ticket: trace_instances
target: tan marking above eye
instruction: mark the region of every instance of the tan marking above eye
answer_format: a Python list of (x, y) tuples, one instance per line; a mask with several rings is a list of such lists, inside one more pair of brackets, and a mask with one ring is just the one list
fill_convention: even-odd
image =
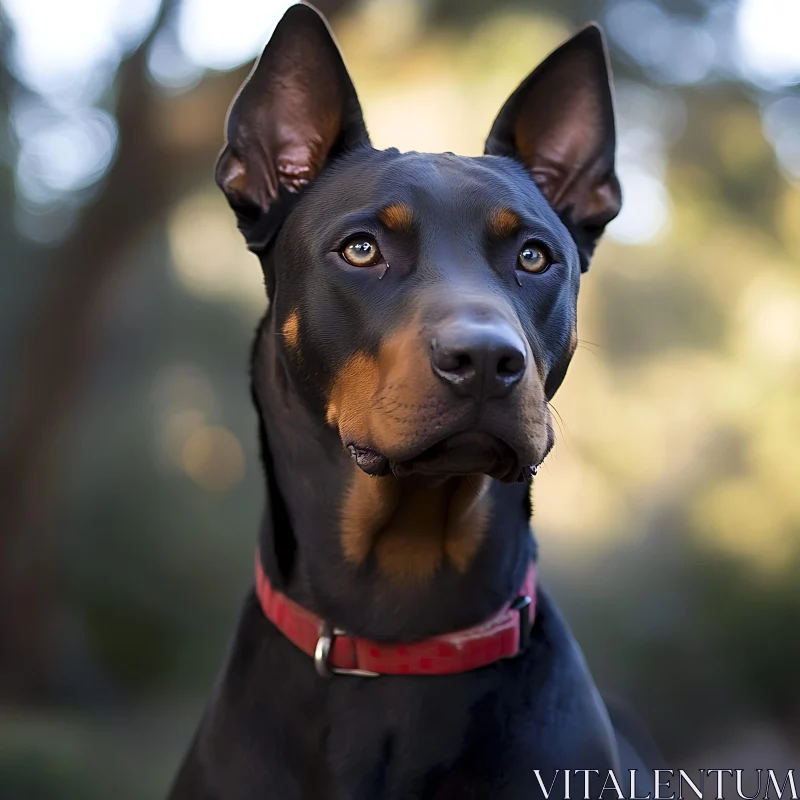
[(490, 214), (489, 221), (490, 231), (491, 235), (497, 238), (506, 238), (515, 232), (520, 226), (522, 222), (518, 214), (509, 208), (500, 208), (495, 210)]
[(297, 310), (293, 310), (287, 317), (282, 328), (282, 333), (287, 347), (292, 350), (297, 350), (299, 345), (299, 315)]
[(413, 212), (410, 206), (402, 203), (396, 203), (385, 207), (379, 211), (377, 215), (379, 220), (388, 228), (397, 232), (406, 233), (410, 232), (413, 228)]

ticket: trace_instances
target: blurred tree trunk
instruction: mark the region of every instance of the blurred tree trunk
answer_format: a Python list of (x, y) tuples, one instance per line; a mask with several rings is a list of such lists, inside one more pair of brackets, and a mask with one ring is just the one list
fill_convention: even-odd
[(9, 434), (0, 457), (0, 482), (5, 496), (0, 509), (0, 593), (3, 612), (1, 635), (8, 664), (0, 664), (0, 687), (18, 698), (34, 694), (48, 684), (49, 602), (58, 577), (48, 522), (52, 458), (62, 422), (84, 372), (95, 323), (104, 293), (123, 261), (123, 255), (150, 222), (163, 213), (169, 196), (168, 175), (153, 120), (153, 90), (146, 73), (144, 46), (120, 66), (117, 117), (119, 129), (118, 150), (102, 191), (84, 212), (73, 235), (54, 255), (58, 260), (55, 282), (47, 290), (41, 307), (34, 315), (28, 337), (23, 344), (11, 383), (13, 393)]
[[(159, 224), (183, 193), (210, 176), (222, 139), (222, 124), (227, 106), (245, 75), (246, 68), (204, 79), (198, 87), (177, 97), (166, 97), (148, 77), (146, 63), (147, 46), (178, 0), (167, 0), (147, 41), (120, 66), (118, 77), (118, 150), (100, 193), (84, 211), (74, 234), (53, 255), (58, 261), (54, 285), (49, 287), (22, 346), (10, 383), (13, 394), (8, 438), (0, 450), (0, 654), (0, 696), (18, 702), (39, 697), (53, 687), (58, 673), (58, 653), (52, 651), (53, 602), (59, 579), (57, 534), (52, 529), (53, 463), (59, 454), (58, 439), (73, 401), (91, 362), (93, 339), (106, 293), (127, 262), (126, 256), (151, 225)], [(336, 13), (353, 0), (323, 0), (318, 4), (325, 13)]]
[[(51, 528), (52, 468), (63, 423), (90, 362), (92, 340), (107, 290), (126, 262), (126, 255), (150, 226), (163, 219), (180, 194), (211, 171), (221, 140), (221, 123), (227, 101), (241, 78), (241, 73), (211, 78), (183, 98), (167, 100), (147, 77), (145, 45), (121, 65), (118, 76), (117, 120), (119, 135), (116, 158), (96, 199), (85, 209), (74, 234), (53, 254), (58, 261), (55, 277), (34, 317), (10, 383), (13, 394), (9, 437), (0, 453), (0, 605), (0, 639), (4, 656), (0, 664), (0, 692), (16, 699), (33, 698), (49, 686), (57, 668), (57, 654), (50, 652), (51, 600), (58, 581), (57, 558), (58, 543)], [(182, 136), (184, 113), (195, 114), (200, 107), (216, 117), (215, 123), (197, 126), (206, 135)]]

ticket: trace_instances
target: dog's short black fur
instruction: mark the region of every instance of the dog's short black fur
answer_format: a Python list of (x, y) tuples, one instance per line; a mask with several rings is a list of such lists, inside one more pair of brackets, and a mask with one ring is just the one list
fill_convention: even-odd
[[(529, 477), (554, 444), (548, 402), (560, 385), (576, 344), (576, 303), (581, 275), (606, 224), (618, 213), (621, 197), (614, 169), (615, 131), (606, 55), (600, 29), (587, 26), (536, 69), (501, 108), (480, 158), (372, 149), (355, 91), (325, 21), (308, 5), (290, 7), (231, 109), (216, 176), (262, 266), (270, 305), (253, 347), (252, 378), (269, 499), (260, 534), (260, 558), (273, 585), (338, 628), (379, 641), (412, 641), (478, 624), (514, 595), (536, 550), (530, 531)], [(275, 630), (251, 594), (246, 602), (226, 665), (171, 794), (173, 800), (534, 798), (542, 795), (535, 769), (548, 785), (555, 769), (627, 770), (632, 747), (619, 740), (570, 631), (542, 589), (530, 645), (522, 655), (478, 670), (445, 677), (318, 678), (311, 660)]]

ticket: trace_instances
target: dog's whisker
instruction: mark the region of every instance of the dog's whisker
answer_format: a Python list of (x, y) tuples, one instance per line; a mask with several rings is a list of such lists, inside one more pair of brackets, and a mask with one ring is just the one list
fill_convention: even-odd
[(553, 411), (560, 421), (564, 423), (565, 427), (567, 427), (563, 417), (555, 406), (551, 401), (547, 401), (548, 407)]
[(563, 417), (554, 405), (550, 401), (546, 401), (548, 406), (554, 414), (554, 418), (559, 429), (560, 434), (563, 440), (568, 444), (567, 439), (571, 434), (567, 425)]
[(591, 349), (583, 344), (579, 343), (576, 349), (584, 351), (590, 354), (599, 359), (601, 358), (600, 354)]

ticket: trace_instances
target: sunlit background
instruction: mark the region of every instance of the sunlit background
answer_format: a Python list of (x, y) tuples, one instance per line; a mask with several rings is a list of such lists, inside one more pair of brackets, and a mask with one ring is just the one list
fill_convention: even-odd
[[(203, 706), (247, 586), (263, 492), (246, 376), (250, 335), (266, 304), (257, 261), (245, 249), (221, 195), (210, 181), (227, 104), (288, 3), (278, 0), (0, 0), (0, 433), (0, 798), (162, 798)], [(623, 206), (582, 285), (578, 354), (557, 398), (559, 443), (536, 482), (533, 500), (544, 574), (575, 630), (602, 690), (635, 706), (672, 762), (687, 768), (728, 764), (786, 769), (800, 760), (800, 220), (800, 1), (786, 0), (323, 0), (355, 81), (375, 146), (478, 154), (500, 102), (547, 52), (590, 18), (606, 27), (615, 69)]]

